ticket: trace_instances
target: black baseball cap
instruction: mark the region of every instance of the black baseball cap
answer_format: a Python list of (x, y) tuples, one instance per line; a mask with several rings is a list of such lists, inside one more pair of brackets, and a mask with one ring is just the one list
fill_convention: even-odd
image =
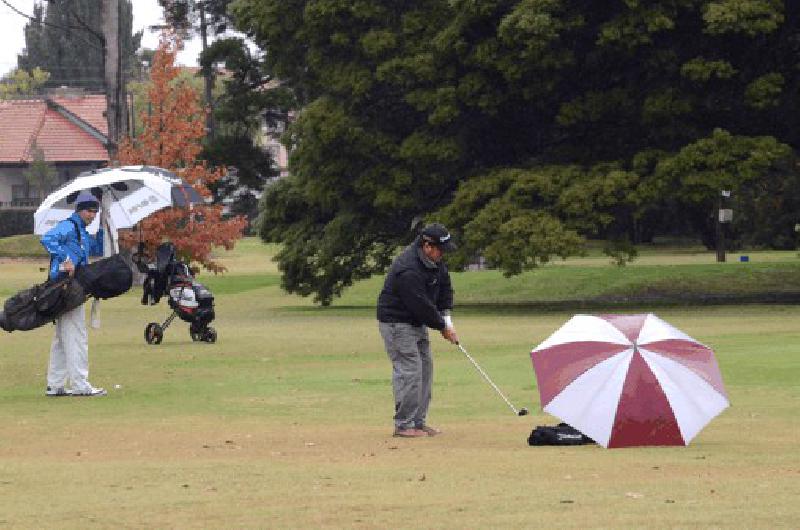
[(420, 235), (423, 241), (439, 246), (444, 251), (451, 251), (457, 248), (453, 242), (450, 233), (442, 224), (436, 223), (432, 223), (423, 228)]

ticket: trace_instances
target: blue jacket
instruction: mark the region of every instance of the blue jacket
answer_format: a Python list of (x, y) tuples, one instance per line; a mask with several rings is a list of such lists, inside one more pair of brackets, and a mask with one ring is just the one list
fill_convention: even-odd
[[(42, 236), (41, 242), (51, 257), (49, 279), (56, 279), (66, 274), (58, 269), (68, 256), (76, 268), (88, 264), (89, 255), (95, 256), (103, 254), (103, 232), (102, 227), (95, 236), (89, 235), (84, 222), (76, 211), (68, 218), (62, 221)], [(80, 241), (73, 221), (73, 219), (77, 225), (81, 235)]]

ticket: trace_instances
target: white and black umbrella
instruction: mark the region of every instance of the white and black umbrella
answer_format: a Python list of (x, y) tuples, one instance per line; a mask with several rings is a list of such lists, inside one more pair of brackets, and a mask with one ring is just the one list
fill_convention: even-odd
[(75, 201), (80, 191), (87, 190), (97, 196), (103, 211), (100, 217), (113, 230), (132, 227), (138, 222), (159, 210), (173, 206), (183, 207), (202, 203), (203, 199), (197, 191), (173, 173), (161, 168), (146, 166), (127, 166), (123, 167), (94, 170), (82, 173), (46, 197), (34, 214), (34, 233), (43, 234), (75, 211)]

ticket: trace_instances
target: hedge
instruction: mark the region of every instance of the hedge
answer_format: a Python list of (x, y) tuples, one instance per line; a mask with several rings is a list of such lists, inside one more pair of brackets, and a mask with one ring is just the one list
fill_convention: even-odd
[(0, 210), (0, 237), (4, 237), (16, 235), (33, 234), (33, 216), (34, 210), (15, 210)]

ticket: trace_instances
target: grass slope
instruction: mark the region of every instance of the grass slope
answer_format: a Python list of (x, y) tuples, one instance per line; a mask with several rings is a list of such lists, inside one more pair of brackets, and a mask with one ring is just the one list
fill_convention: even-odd
[[(486, 305), (455, 313), (463, 344), (516, 405), (530, 408), (531, 417), (514, 417), (458, 350), (433, 336), (437, 372), (430, 421), (446, 432), (437, 439), (402, 440), (391, 438), (391, 369), (378, 336), (372, 306), (379, 279), (358, 284), (337, 307), (319, 309), (306, 300), (286, 295), (277, 286), (278, 272), (269, 257), (275, 250), (248, 239), (224, 259), (230, 270), (226, 276), (201, 275), (217, 296), (219, 342), (214, 345), (191, 343), (186, 323), (173, 322), (160, 346), (145, 345), (142, 334), (145, 323), (166, 317), (166, 304), (140, 306), (137, 291), (101, 304), (102, 328), (90, 331), (91, 380), (110, 389), (107, 399), (47, 399), (42, 394), (52, 327), (0, 336), (0, 527), (29, 528), (56, 525), (63, 528), (387, 528), (532, 528), (546, 521), (559, 527), (759, 528), (794, 527), (800, 515), (796, 500), (800, 461), (797, 445), (800, 370), (798, 308), (787, 305), (740, 305), (661, 308), (658, 315), (716, 350), (732, 405), (686, 448), (531, 448), (525, 442), (533, 426), (557, 421), (541, 412), (528, 352), (569, 318), (573, 311), (499, 310)], [(456, 278), (459, 299), (470, 291), (483, 303), (504, 292), (503, 279), (483, 273)], [(0, 263), (0, 292), (10, 292), (39, 278), (35, 264)], [(622, 273), (601, 263), (542, 268), (557, 274), (593, 269)], [(523, 282), (508, 292), (564, 289), (544, 283), (532, 287)]]

